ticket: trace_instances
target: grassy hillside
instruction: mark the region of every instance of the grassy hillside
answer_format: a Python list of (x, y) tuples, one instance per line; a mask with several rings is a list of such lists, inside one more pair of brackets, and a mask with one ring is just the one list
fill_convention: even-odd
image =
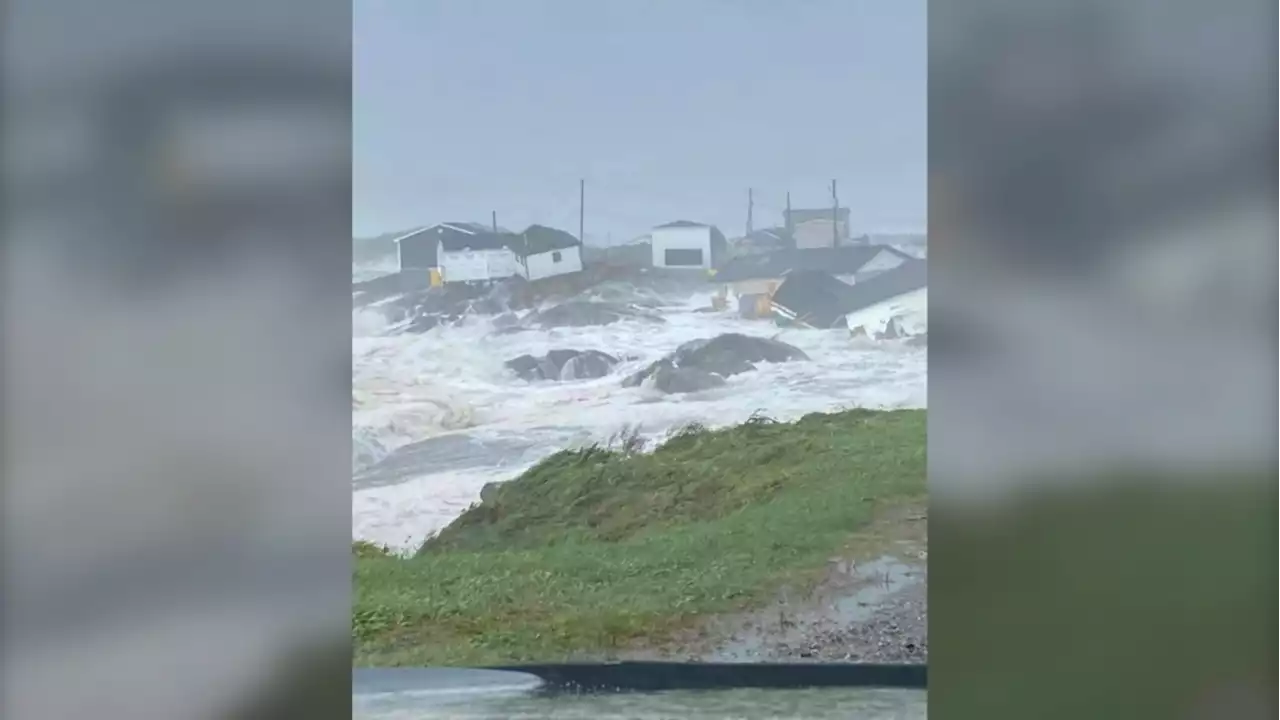
[(809, 416), (790, 424), (760, 418), (726, 430), (684, 428), (651, 453), (640, 453), (634, 441), (558, 453), (495, 491), (485, 502), (470, 509), (411, 558), (394, 558), (357, 543), (354, 623), (358, 665), (482, 664), (601, 656), (642, 639), (651, 644), (693, 623), (699, 616), (747, 607), (771, 597), (783, 584), (799, 591), (819, 578), (831, 555), (842, 552), (878, 506), (921, 499), (925, 491), (925, 412), (854, 410)]

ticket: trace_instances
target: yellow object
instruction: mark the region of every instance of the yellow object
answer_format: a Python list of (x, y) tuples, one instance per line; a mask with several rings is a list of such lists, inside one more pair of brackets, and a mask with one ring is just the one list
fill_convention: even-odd
[(442, 274), (439, 268), (432, 268), (429, 270), (430, 286), (433, 287), (439, 287), (443, 285), (443, 279)]
[(757, 297), (756, 304), (756, 313), (758, 317), (765, 317), (771, 314), (772, 310), (772, 304), (770, 295), (761, 295)]

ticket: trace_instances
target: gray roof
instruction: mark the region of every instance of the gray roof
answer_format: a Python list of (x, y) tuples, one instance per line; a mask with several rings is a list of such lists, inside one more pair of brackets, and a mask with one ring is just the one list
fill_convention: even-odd
[(786, 249), (768, 253), (738, 256), (729, 261), (716, 275), (716, 282), (734, 282), (753, 279), (779, 278), (790, 272), (805, 270), (815, 270), (837, 275), (855, 273), (880, 253), (886, 251), (904, 258), (911, 257), (889, 246), (873, 245), (852, 245), (846, 246), (799, 249)]
[(655, 229), (688, 227), (714, 227), (709, 224), (685, 220), (677, 220), (675, 221), (656, 226)]
[(757, 246), (771, 246), (779, 248), (783, 248), (794, 245), (794, 239), (792, 235), (786, 228), (778, 227), (756, 230), (736, 241)]
[(565, 249), (581, 245), (580, 240), (568, 232), (546, 226), (534, 224), (525, 229), (520, 236), (523, 246), (523, 254), (536, 254)]

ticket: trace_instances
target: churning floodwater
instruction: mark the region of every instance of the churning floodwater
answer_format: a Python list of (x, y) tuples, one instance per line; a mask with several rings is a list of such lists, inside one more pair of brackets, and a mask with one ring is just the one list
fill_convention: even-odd
[[(421, 334), (400, 334), (377, 305), (353, 310), (353, 537), (401, 549), (414, 548), (477, 500), (483, 484), (511, 479), (544, 457), (564, 448), (606, 441), (624, 431), (636, 430), (650, 442), (691, 421), (714, 427), (738, 424), (759, 412), (779, 420), (792, 420), (810, 412), (852, 407), (897, 408), (925, 407), (927, 350), (901, 342), (850, 338), (848, 331), (777, 328), (773, 323), (740, 319), (732, 313), (709, 313), (711, 291), (662, 297), (647, 289), (613, 284), (584, 295), (658, 305), (664, 324), (629, 319), (603, 326), (501, 333), (489, 316), (470, 316), (458, 326), (442, 326)], [(622, 388), (623, 378), (688, 341), (731, 332), (774, 338), (802, 349), (812, 360), (770, 365), (729, 378), (727, 385), (698, 393), (667, 395), (645, 387)], [(606, 378), (561, 382), (519, 380), (503, 363), (524, 354), (541, 355), (552, 349), (598, 350), (623, 359)]]

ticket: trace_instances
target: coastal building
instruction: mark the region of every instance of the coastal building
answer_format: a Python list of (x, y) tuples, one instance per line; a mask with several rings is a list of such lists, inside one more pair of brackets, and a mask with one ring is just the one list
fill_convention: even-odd
[(768, 300), (790, 274), (802, 271), (818, 271), (846, 285), (851, 286), (894, 268), (911, 259), (909, 255), (888, 246), (865, 245), (782, 250), (769, 253), (743, 255), (732, 259), (716, 273), (715, 282), (720, 285), (723, 294), (737, 299), (740, 312), (746, 318), (772, 317)]
[(795, 241), (791, 233), (785, 227), (777, 227), (757, 230), (731, 241), (730, 245), (734, 255), (757, 254), (795, 248)]
[(802, 249), (815, 248), (828, 248), (850, 243), (850, 231), (849, 222), (850, 212), (848, 207), (829, 208), (784, 210), (784, 222), (794, 238), (794, 247)]
[(659, 268), (712, 270), (726, 260), (728, 255), (728, 243), (723, 233), (713, 225), (681, 220), (654, 227), (650, 234), (650, 238), (653, 267)]
[(852, 285), (845, 283), (828, 273), (814, 269), (790, 273), (772, 296), (771, 305), (774, 316), (783, 322), (817, 328), (847, 327), (852, 334), (879, 337), (888, 337), (924, 332), (927, 325), (927, 263), (922, 260), (910, 259), (894, 268)]
[(579, 272), (583, 271), (582, 242), (568, 232), (545, 226), (535, 224), (528, 227), (520, 235), (519, 248), (524, 271), (523, 276), (532, 281), (555, 276)]

